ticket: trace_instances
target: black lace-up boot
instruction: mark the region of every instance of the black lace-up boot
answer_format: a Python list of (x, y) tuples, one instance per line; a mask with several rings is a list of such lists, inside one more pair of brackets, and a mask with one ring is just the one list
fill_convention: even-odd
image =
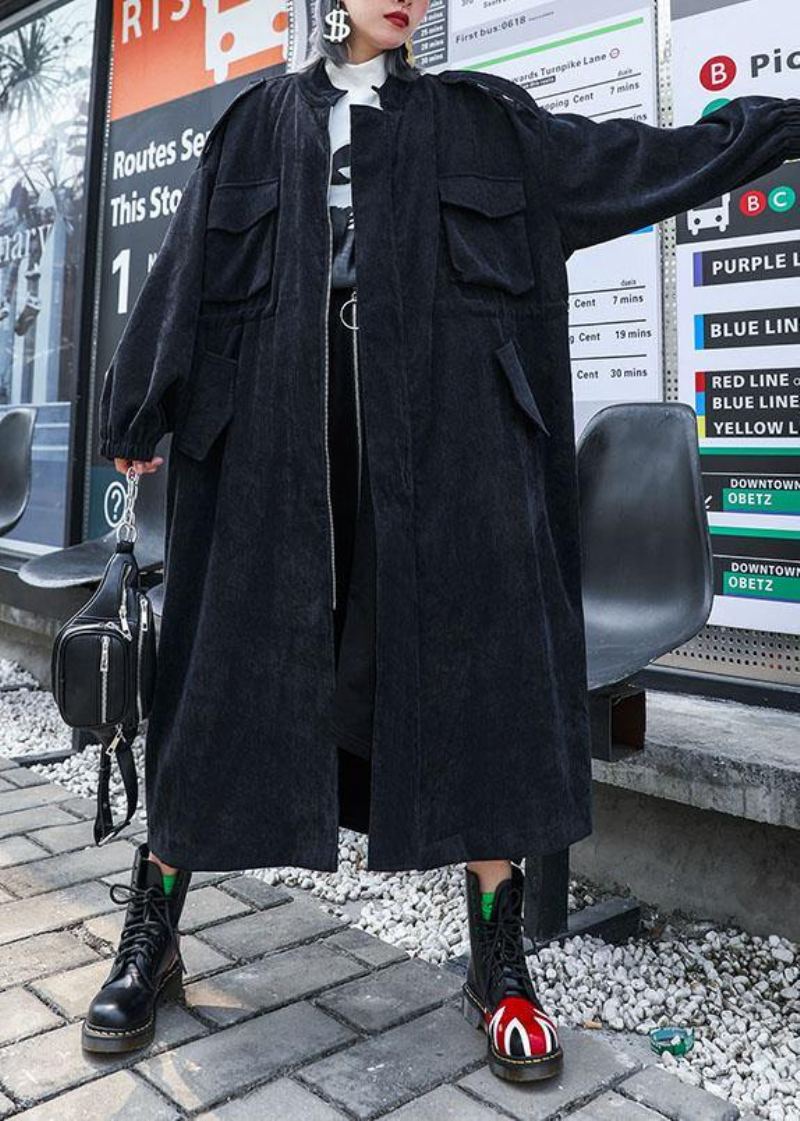
[(489, 1067), (496, 1076), (509, 1080), (525, 1081), (549, 1078), (561, 1072), (563, 1055), (555, 1025), (538, 1000), (526, 963), (523, 944), (522, 911), (524, 876), (520, 867), (512, 863), (512, 875), (500, 883), (495, 890), (491, 918), (483, 919), (479, 878), (475, 872), (466, 869), (466, 894), (471, 950), (466, 981), (462, 990), (462, 1010), (467, 1020), (487, 1033)]
[(154, 1038), (156, 1005), (161, 998), (178, 996), (181, 990), (184, 965), (180, 952), (177, 926), (191, 877), (189, 872), (179, 871), (170, 895), (164, 892), (161, 870), (156, 863), (148, 859), (148, 846), (142, 843), (136, 851), (130, 886), (116, 883), (109, 891), (114, 902), (127, 905), (125, 920), (116, 956), (107, 979), (92, 1001), (83, 1025), (82, 1042), (85, 1050), (96, 1052), (123, 1052), (147, 1046)]

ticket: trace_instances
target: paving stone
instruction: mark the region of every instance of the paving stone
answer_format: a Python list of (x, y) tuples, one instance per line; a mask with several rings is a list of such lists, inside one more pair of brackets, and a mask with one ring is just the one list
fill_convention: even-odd
[(90, 1001), (109, 973), (110, 963), (108, 959), (101, 959), (73, 969), (31, 982), (31, 988), (58, 1008), (69, 1021), (83, 1017)]
[(89, 934), (107, 944), (110, 952), (115, 948), (119, 940), (124, 921), (126, 906), (114, 904), (114, 910), (88, 918), (83, 923), (83, 927)]
[(0, 994), (0, 1045), (58, 1026), (62, 1023), (61, 1019), (52, 1012), (45, 1004), (32, 994), (18, 987), (9, 989)]
[(0, 777), (0, 793), (4, 793), (11, 790), (18, 789), (11, 784), (11, 783), (7, 781)]
[[(223, 872), (193, 872), (189, 890), (193, 892), (208, 884), (216, 884), (222, 881), (225, 876), (230, 874)], [(130, 883), (130, 868), (126, 871), (116, 873), (102, 877), (103, 882), (111, 885), (115, 883)], [(131, 849), (130, 866), (132, 867), (134, 856)]]
[[(106, 957), (79, 967), (31, 982), (31, 987), (46, 1000), (56, 1005), (67, 1019), (82, 1018), (91, 999), (105, 980), (111, 967), (110, 959)], [(184, 976), (184, 983), (201, 974), (217, 968), (231, 964), (225, 957), (191, 936), (181, 938), (181, 945), (187, 972)]]
[(30, 838), (50, 852), (55, 854), (73, 851), (89, 846), (93, 843), (93, 831), (92, 824), (87, 821), (76, 821), (64, 813), (65, 822), (55, 823), (45, 828), (28, 827), (26, 831)]
[(128, 1071), (118, 1071), (112, 1074), (83, 1085), (60, 1096), (54, 1101), (49, 1101), (17, 1115), (15, 1121), (75, 1121), (85, 1121), (96, 1118), (105, 1119), (117, 1118), (126, 1121), (178, 1121), (181, 1115), (177, 1109), (165, 1100), (144, 1081)]
[(270, 885), (254, 876), (246, 875), (239, 875), (226, 881), (223, 890), (259, 909), (264, 909), (292, 900), (292, 894), (281, 886)]
[(19, 897), (30, 897), (83, 881), (94, 879), (108, 872), (125, 867), (130, 861), (129, 847), (124, 842), (114, 841), (101, 847), (94, 846), (77, 852), (50, 856), (40, 853), (42, 859), (9, 869), (0, 870), (0, 885)]
[(348, 927), (331, 935), (325, 939), (327, 943), (345, 951), (371, 967), (379, 967), (394, 961), (409, 960), (409, 954), (403, 949), (385, 942), (367, 932), (354, 927)]
[(11, 901), (15, 898), (7, 891), (1, 888), (0, 889), (0, 904)]
[(281, 1078), (215, 1109), (196, 1116), (195, 1121), (251, 1121), (255, 1118), (263, 1118), (267, 1121), (278, 1118), (287, 1121), (348, 1121), (343, 1114), (288, 1078)]
[[(113, 912), (97, 916), (87, 920), (84, 925), (90, 933), (113, 946), (117, 944), (124, 921), (126, 906), (115, 904)], [(214, 914), (220, 912), (227, 904), (220, 905), (216, 898), (202, 897), (197, 908), (193, 908), (190, 894), (187, 898), (179, 923), (179, 930), (186, 935), (191, 930), (203, 928), (203, 916), (212, 923)], [(231, 899), (230, 904), (243, 908), (247, 906)], [(221, 964), (229, 960), (231, 955), (227, 958), (223, 958)], [(201, 891), (207, 891), (204, 887)]]
[[(54, 804), (41, 807), (30, 808), (0, 815), (0, 839), (53, 826), (66, 825), (74, 823), (74, 818), (58, 806)], [(84, 829), (89, 827), (84, 822)]]
[(383, 1031), (402, 1021), (438, 1005), (453, 996), (460, 988), (460, 980), (417, 958), (395, 964), (343, 985), (320, 996), (316, 1001), (317, 1005), (345, 1020), (355, 1027), (367, 1032)]
[[(24, 1105), (32, 1105), (44, 1098), (74, 1087), (102, 1073), (114, 1070), (131, 1062), (130, 1054), (96, 1056), (86, 1053), (81, 1048), (81, 1022), (76, 1022), (0, 1049), (0, 1068), (4, 1088)], [(184, 1008), (174, 1002), (159, 1005), (153, 1049), (172, 1047), (202, 1033), (202, 1027)]]
[(501, 1121), (501, 1115), (491, 1107), (475, 1100), (455, 1087), (449, 1086), (442, 1086), (385, 1115), (382, 1121)]
[(318, 905), (302, 899), (291, 899), (293, 901), (271, 908), (267, 911), (253, 913), (202, 931), (200, 937), (231, 958), (246, 960), (298, 943), (340, 928), (344, 925), (340, 919), (322, 910)]
[(181, 951), (187, 971), (184, 975), (184, 983), (189, 982), (200, 976), (231, 966), (231, 960), (193, 935), (183, 934), (180, 939)]
[(207, 1108), (276, 1075), (291, 1065), (305, 1062), (354, 1038), (352, 1031), (306, 1002), (297, 1002), (287, 1007), (262, 1015), (166, 1053), (146, 1059), (135, 1068), (165, 1094), (188, 1111)]
[(69, 792), (63, 787), (52, 784), (47, 784), (20, 788), (15, 788), (10, 792), (0, 793), (0, 815), (3, 816), (9, 813), (66, 801), (70, 796)]
[(5, 1118), (16, 1110), (16, 1105), (5, 1095), (0, 1092), (0, 1118)]
[(443, 1006), (384, 1033), (359, 1042), (343, 1051), (313, 1063), (296, 1072), (298, 1079), (320, 1091), (322, 1096), (349, 1111), (353, 1116), (366, 1121), (390, 1110), (450, 1079), (459, 1076), (485, 1058), (485, 1043), (458, 1011)]
[(48, 854), (42, 848), (27, 838), (22, 836), (7, 837), (0, 841), (0, 870), (28, 861), (40, 859)]
[(3, 780), (11, 783), (18, 788), (25, 787), (48, 784), (48, 780), (37, 772), (9, 761), (10, 765), (3, 770)]
[[(588, 1097), (601, 1092), (626, 1073), (633, 1073), (640, 1064), (627, 1050), (618, 1050), (607, 1040), (599, 1038), (588, 1029), (583, 1031), (560, 1026), (559, 1033), (565, 1055), (561, 1075), (535, 1083), (535, 1095), (524, 1093), (525, 1087), (499, 1079), (485, 1067), (461, 1079), (459, 1085), (490, 1104), (497, 1106), (521, 1121), (544, 1121)], [(472, 1028), (485, 1052), (486, 1038)]]
[(613, 1092), (606, 1092), (569, 1115), (569, 1121), (664, 1121), (663, 1115)]
[(365, 967), (321, 943), (314, 943), (279, 952), (186, 986), (185, 993), (188, 1006), (198, 1014), (218, 1025), (232, 1024), (256, 1012), (262, 1012), (301, 998), (352, 977)]
[(110, 900), (106, 886), (91, 882), (60, 889), (30, 898), (0, 904), (0, 944), (7, 943), (23, 937), (60, 928), (94, 914), (102, 913), (115, 905)]
[[(180, 922), (182, 952), (189, 977), (207, 973), (232, 964), (231, 958), (226, 956), (205, 942), (200, 941), (195, 935), (185, 933)], [(107, 953), (115, 952), (123, 927), (126, 908), (124, 905), (115, 905), (115, 911), (89, 918), (82, 924), (90, 934), (107, 945)]]
[(213, 886), (203, 886), (187, 894), (180, 921), (180, 930), (188, 932), (193, 932), (213, 923), (242, 914), (251, 913), (248, 905)]
[(95, 798), (77, 796), (69, 798), (62, 803), (62, 808), (82, 819), (94, 822), (97, 807)]
[(190, 883), (190, 890), (208, 884), (217, 884), (225, 882), (237, 874), (226, 871), (204, 871), (193, 871)]
[(620, 1082), (616, 1088), (618, 1092), (661, 1113), (672, 1121), (737, 1121), (740, 1115), (738, 1107), (696, 1086), (684, 1082), (679, 1078), (659, 1065), (655, 1065), (642, 1070)]
[(14, 985), (26, 983), (35, 978), (62, 971), (98, 959), (98, 953), (67, 930), (39, 935), (0, 947), (0, 990)]

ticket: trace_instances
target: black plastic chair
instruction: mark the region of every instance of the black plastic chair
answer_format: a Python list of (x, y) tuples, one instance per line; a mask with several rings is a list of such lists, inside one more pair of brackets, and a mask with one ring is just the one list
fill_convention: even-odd
[(695, 412), (686, 404), (653, 402), (610, 406), (598, 411), (583, 430), (578, 446), (584, 611), (587, 635), (587, 669), (589, 691), (620, 683), (644, 668), (649, 662), (694, 637), (708, 619), (713, 603), (713, 560), (703, 493)]
[[(669, 401), (611, 405), (599, 410), (585, 426), (577, 443), (582, 563), (582, 588), (587, 650), (587, 673), (593, 756), (611, 761), (645, 746), (646, 692), (629, 681), (651, 661), (691, 639), (705, 625), (713, 606), (713, 559), (704, 499), (695, 412), (686, 404)], [(636, 900), (613, 898), (568, 916), (569, 850), (526, 859), (526, 932), (535, 945), (586, 932), (617, 942), (638, 931), (641, 911)]]
[(34, 429), (38, 410), (35, 406), (20, 406), (9, 409), (0, 415), (0, 536), (7, 534), (18, 524), (25, 512), (30, 498), (32, 470), (32, 449)]

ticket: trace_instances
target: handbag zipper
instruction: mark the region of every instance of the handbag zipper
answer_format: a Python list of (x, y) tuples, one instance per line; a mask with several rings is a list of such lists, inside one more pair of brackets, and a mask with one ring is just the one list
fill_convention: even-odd
[(100, 667), (101, 679), (101, 724), (106, 723), (107, 705), (107, 693), (110, 635), (102, 635)]
[(120, 602), (118, 614), (123, 632), (128, 639), (132, 639), (132, 635), (129, 626), (127, 618), (126, 589), (127, 590), (125, 581), (127, 576), (123, 578)]
[(140, 609), (139, 631), (137, 653), (137, 706), (139, 721), (143, 720), (142, 698), (141, 691), (141, 679), (142, 675), (141, 670), (144, 635), (148, 629), (148, 612), (149, 602), (145, 594), (139, 593)]

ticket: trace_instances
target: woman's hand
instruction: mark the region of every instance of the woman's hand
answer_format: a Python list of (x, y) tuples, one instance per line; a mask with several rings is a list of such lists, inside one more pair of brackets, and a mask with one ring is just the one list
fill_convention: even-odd
[(154, 473), (164, 461), (164, 457), (157, 456), (148, 461), (143, 461), (120, 458), (115, 458), (114, 463), (116, 470), (125, 475), (132, 465), (138, 474), (143, 474)]

